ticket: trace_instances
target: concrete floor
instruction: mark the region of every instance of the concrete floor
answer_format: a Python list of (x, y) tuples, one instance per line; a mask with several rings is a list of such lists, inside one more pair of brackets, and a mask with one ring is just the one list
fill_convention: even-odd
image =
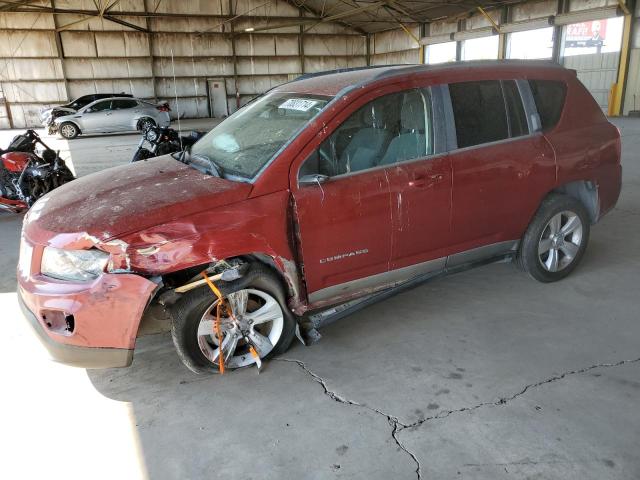
[[(539, 284), (508, 264), (495, 264), (424, 285), (327, 327), (320, 343), (308, 348), (296, 343), (284, 358), (269, 362), (259, 377), (253, 368), (216, 378), (196, 376), (181, 366), (166, 333), (140, 339), (132, 368), (87, 372), (50, 363), (16, 311), (14, 288), (20, 219), (0, 214), (0, 308), (8, 328), (0, 338), (0, 374), (5, 386), (0, 397), (3, 451), (0, 477), (88, 478), (92, 478), (365, 479), (504, 479), (636, 479), (640, 477), (640, 416), (636, 413), (640, 394), (640, 323), (638, 317), (640, 290), (640, 119), (615, 120), (623, 135), (624, 190), (617, 208), (593, 228), (590, 245), (580, 267), (567, 280), (554, 284)], [(82, 141), (93, 158), (92, 145), (108, 143), (122, 157), (135, 139), (123, 137)], [(80, 173), (94, 160), (75, 153), (73, 162)]]

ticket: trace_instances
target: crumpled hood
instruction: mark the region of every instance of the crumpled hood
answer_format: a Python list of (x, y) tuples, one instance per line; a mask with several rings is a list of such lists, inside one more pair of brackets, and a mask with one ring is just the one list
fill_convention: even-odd
[[(89, 238), (103, 242), (198, 212), (237, 202), (246, 198), (252, 189), (250, 184), (230, 181), (208, 175), (181, 163), (169, 156), (165, 156), (122, 166), (115, 167), (72, 181), (47, 194), (34, 205), (24, 220), (24, 234), (33, 241), (46, 242), (59, 234), (68, 239)], [(52, 243), (60, 244), (60, 239)]]
[(67, 117), (68, 116), (76, 113), (76, 110), (73, 109), (68, 107), (51, 107), (53, 108), (48, 108), (41, 110), (40, 115), (43, 119), (51, 116), (54, 112), (56, 113), (60, 112), (61, 113), (65, 113)]

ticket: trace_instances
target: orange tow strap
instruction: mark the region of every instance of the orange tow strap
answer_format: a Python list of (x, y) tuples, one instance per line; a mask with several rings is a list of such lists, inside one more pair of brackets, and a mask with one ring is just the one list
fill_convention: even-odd
[(220, 320), (221, 306), (223, 302), (223, 297), (220, 291), (208, 277), (206, 271), (201, 272), (201, 274), (210, 288), (216, 296), (218, 298), (218, 302), (216, 306), (216, 320), (214, 324), (215, 333), (218, 339), (219, 347), (219, 370), (220, 374), (224, 374), (225, 369), (224, 362), (224, 353), (222, 348), (223, 338), (220, 325)]

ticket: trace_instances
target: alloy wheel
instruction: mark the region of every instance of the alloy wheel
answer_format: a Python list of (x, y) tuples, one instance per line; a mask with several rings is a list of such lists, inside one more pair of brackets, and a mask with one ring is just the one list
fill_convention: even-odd
[(67, 138), (71, 138), (75, 135), (76, 129), (73, 125), (70, 124), (66, 124), (61, 127), (60, 131), (63, 137)]
[(241, 368), (255, 363), (249, 349), (252, 345), (260, 358), (264, 358), (271, 352), (282, 336), (284, 325), (284, 314), (277, 300), (267, 293), (256, 289), (245, 289), (227, 295), (221, 307), (220, 327), (222, 339), (218, 338), (215, 325), (218, 300), (214, 301), (206, 310), (199, 323), (197, 333), (198, 346), (203, 355), (214, 364), (218, 366), (220, 355), (224, 355), (224, 365), (229, 368)]
[(569, 211), (563, 211), (552, 216), (543, 230), (538, 246), (538, 254), (539, 260), (545, 270), (552, 272), (558, 272), (568, 267), (575, 259), (582, 245), (583, 237), (583, 227), (581, 219), (576, 213)]

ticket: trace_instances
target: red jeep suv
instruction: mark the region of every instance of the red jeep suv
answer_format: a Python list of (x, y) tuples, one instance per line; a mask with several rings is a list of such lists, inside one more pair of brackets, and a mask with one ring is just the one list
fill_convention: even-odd
[(392, 66), (308, 75), (273, 89), (230, 116), (186, 152), (103, 171), (68, 184), (43, 197), (25, 217), (18, 271), (20, 301), (24, 312), (56, 360), (86, 368), (130, 365), (140, 321), (152, 302), (165, 304), (172, 315), (172, 335), (178, 354), (187, 367), (197, 372), (243, 367), (287, 349), (300, 322), (314, 312), (429, 278), (491, 261), (512, 258), (535, 279), (546, 283), (564, 278), (577, 266), (587, 246), (590, 227), (615, 205), (621, 189), (621, 138), (573, 71), (548, 63), (506, 61), (424, 66)]

